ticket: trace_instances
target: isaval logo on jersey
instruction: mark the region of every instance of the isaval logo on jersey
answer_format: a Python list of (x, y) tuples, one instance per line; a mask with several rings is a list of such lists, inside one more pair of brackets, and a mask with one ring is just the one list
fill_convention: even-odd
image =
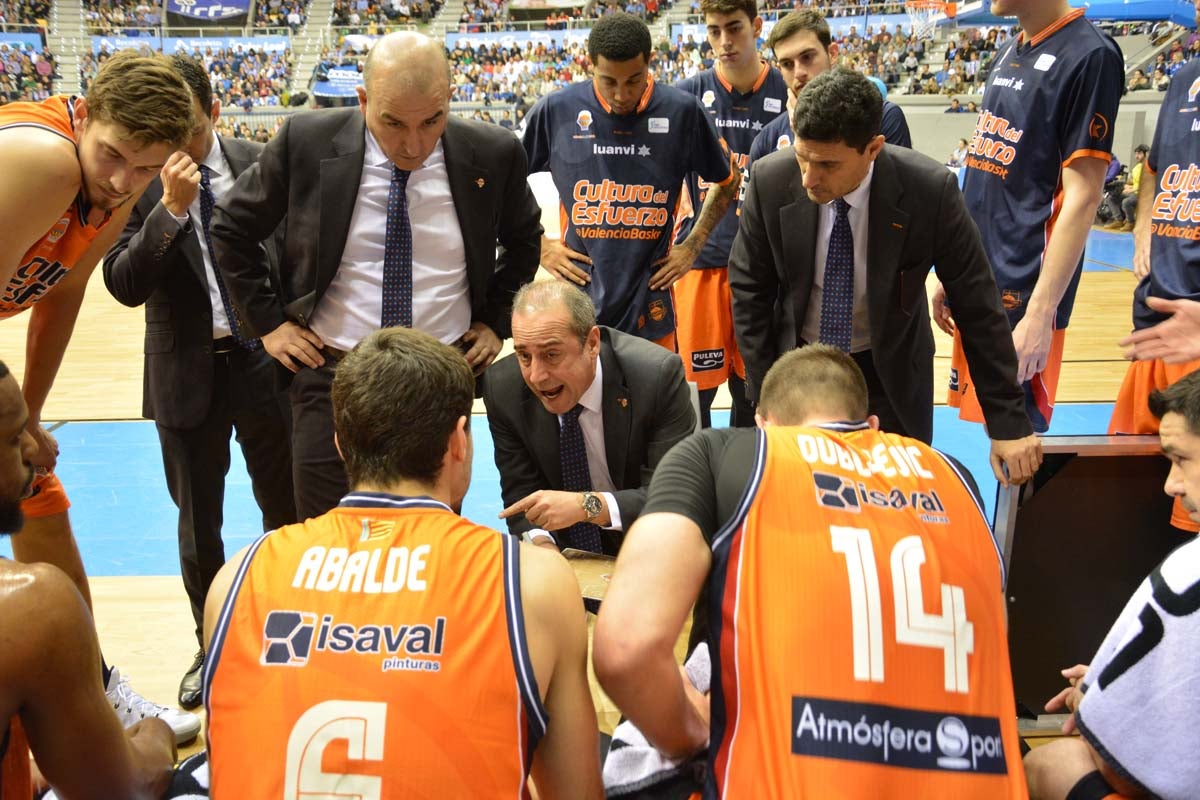
[(782, 109), (782, 104), (779, 98), (770, 97), (764, 98), (763, 105), (764, 111), (770, 113), (779, 113)]
[(814, 471), (813, 476), (817, 500), (822, 506), (859, 514), (864, 506), (895, 511), (902, 511), (910, 508), (918, 513), (923, 522), (945, 524), (949, 522), (945, 507), (935, 489), (924, 491), (915, 490), (906, 492), (897, 487), (887, 491), (871, 488), (862, 482), (856, 482), (844, 476)]
[(321, 615), (318, 623), (318, 613), (293, 610), (274, 610), (268, 613), (263, 630), (263, 647), (259, 663), (264, 666), (304, 667), (313, 652), (360, 655), (381, 657), (380, 671), (440, 671), (441, 665), (439, 660), (443, 653), (447, 621), (445, 617), (437, 616), (433, 624), (394, 625), (390, 624), (356, 626), (349, 623), (338, 623), (331, 614)]
[(663, 117), (650, 117), (648, 120), (648, 132), (654, 134), (665, 134), (670, 132), (670, 122), (669, 118)]

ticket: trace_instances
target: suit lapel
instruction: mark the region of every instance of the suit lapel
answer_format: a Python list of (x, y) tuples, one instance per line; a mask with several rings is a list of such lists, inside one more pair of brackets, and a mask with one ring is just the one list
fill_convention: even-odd
[[(464, 243), (465, 262), (469, 273), (471, 264), (493, 264), (492, 256), (485, 251), (495, 249), (495, 231), (491, 225), (490, 213), (481, 202), (487, 195), (482, 191), (490, 179), (489, 167), (479, 161), (476, 151), (466, 134), (467, 123), (451, 115), (442, 139), (446, 169), (452, 197)], [(488, 281), (468, 280), (472, 289), (485, 288)]]
[(546, 410), (539, 399), (522, 382), (523, 396), (522, 409), (525, 425), (534, 454), (536, 463), (540, 465), (548, 481), (548, 488), (562, 486), (561, 463), (559, 453), (559, 444), (560, 436), (558, 418)]
[(777, 266), (782, 284), (790, 287), (794, 311), (795, 331), (795, 340), (798, 346), (801, 340), (801, 332), (813, 286), (815, 269), (815, 244), (817, 237), (818, 208), (808, 197), (798, 165), (788, 190), (793, 202), (780, 207), (779, 214), (784, 261)]
[[(882, 338), (887, 330), (886, 321), (895, 310), (889, 311), (888, 304), (895, 295), (894, 287), (897, 280), (901, 280), (898, 269), (900, 255), (908, 229), (910, 215), (898, 206), (904, 190), (886, 145), (876, 160), (870, 191), (867, 250), (867, 295), (870, 329), (872, 333), (872, 348), (879, 351), (883, 344)], [(925, 274), (918, 277), (924, 282)]]
[(607, 331), (603, 331), (600, 356), (602, 368), (602, 412), (606, 458), (610, 477), (615, 488), (624, 487), (626, 455), (629, 451), (632, 409), (630, 405), (630, 393), (624, 376), (608, 338)]
[(361, 112), (355, 111), (332, 139), (333, 156), (320, 160), (320, 219), (317, 261), (317, 296), (323, 293), (336, 271), (344, 251), (361, 178), (365, 153), (365, 128)]

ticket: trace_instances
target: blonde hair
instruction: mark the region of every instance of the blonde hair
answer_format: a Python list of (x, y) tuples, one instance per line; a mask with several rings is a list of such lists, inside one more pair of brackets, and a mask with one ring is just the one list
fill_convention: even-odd
[(165, 142), (178, 149), (189, 141), (195, 128), (192, 93), (167, 56), (159, 54), (141, 55), (132, 50), (121, 50), (107, 60), (97, 73), (86, 94), (87, 112), (90, 118), (124, 128), (129, 140), (141, 147)]

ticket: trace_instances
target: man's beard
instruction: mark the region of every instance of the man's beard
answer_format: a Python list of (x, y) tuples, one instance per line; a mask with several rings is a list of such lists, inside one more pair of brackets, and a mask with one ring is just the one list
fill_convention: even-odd
[(23, 526), (24, 518), (20, 500), (0, 503), (0, 536), (7, 535), (20, 532)]

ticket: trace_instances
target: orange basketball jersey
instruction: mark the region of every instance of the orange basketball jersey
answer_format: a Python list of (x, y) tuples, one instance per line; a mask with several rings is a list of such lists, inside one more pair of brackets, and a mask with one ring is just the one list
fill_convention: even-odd
[(710, 638), (720, 654), (714, 661), (710, 766), (705, 798), (839, 798), (937, 798), (1006, 799), (1027, 797), (1019, 749), (1002, 596), (1002, 562), (979, 506), (950, 461), (918, 441), (865, 429), (771, 428), (760, 435), (753, 475), (736, 517), (714, 538), (711, 597), (721, 605)]
[[(56, 224), (25, 253), (15, 274), (0, 294), (0, 318), (10, 317), (30, 307), (53, 288), (75, 265), (107, 223), (108, 215), (98, 228), (86, 224), (88, 207), (82, 191), (71, 206), (65, 210)], [(23, 102), (11, 103), (0, 108), (0, 130), (25, 127), (42, 129), (60, 136), (74, 144), (76, 140), (73, 125), (73, 99), (66, 96), (55, 96), (39, 103)]]
[(525, 643), (517, 540), (463, 520), (443, 504), (424, 498), (403, 498), (373, 493), (352, 493), (328, 514), (263, 535), (252, 547), (237, 574), (213, 635), (204, 674), (212, 798), (300, 800), (313, 797), (380, 798), (527, 798), (526, 777), (534, 748), (547, 722)]
[(29, 747), (19, 719), (14, 716), (0, 738), (0, 800), (18, 799), (27, 800), (31, 795), (32, 791)]

